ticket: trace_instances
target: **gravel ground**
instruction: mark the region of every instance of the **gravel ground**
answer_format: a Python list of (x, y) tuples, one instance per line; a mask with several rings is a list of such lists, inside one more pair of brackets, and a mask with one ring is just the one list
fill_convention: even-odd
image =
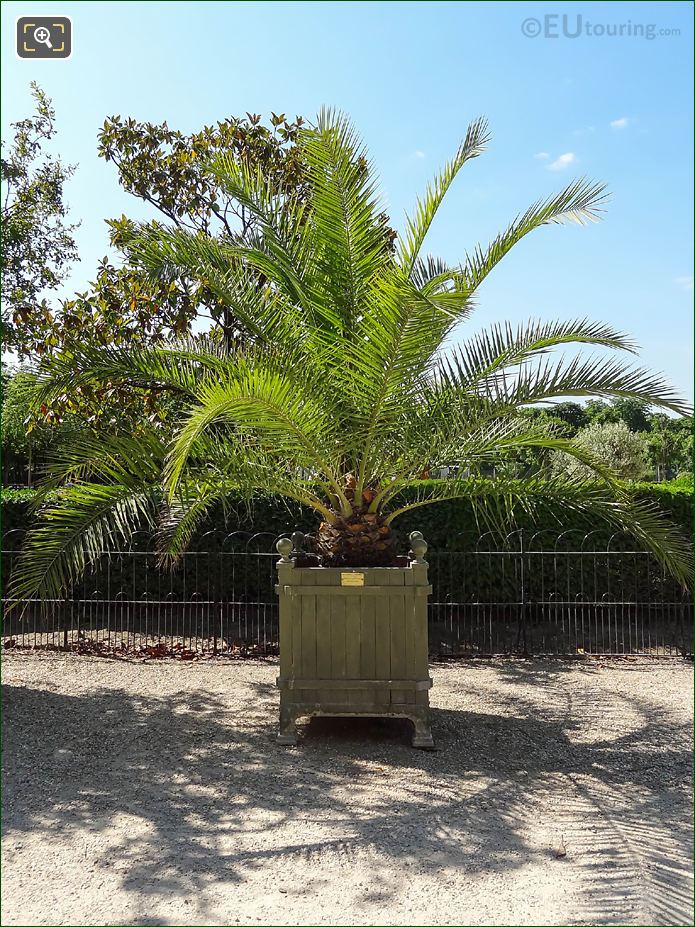
[(692, 668), (682, 663), (483, 662), (433, 667), (433, 727), (437, 752), (413, 751), (406, 722), (318, 719), (305, 726), (297, 748), (280, 748), (274, 744), (277, 697), (273, 662), (133, 663), (59, 654), (11, 653), (3, 661), (5, 719), (2, 911), (3, 925), (605, 925), (692, 924)]

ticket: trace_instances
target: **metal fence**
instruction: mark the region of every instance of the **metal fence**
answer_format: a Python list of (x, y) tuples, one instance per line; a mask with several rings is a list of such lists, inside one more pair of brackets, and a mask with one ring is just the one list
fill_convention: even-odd
[[(435, 658), (499, 654), (691, 655), (693, 651), (693, 611), (691, 599), (646, 552), (628, 549), (619, 535), (599, 543), (600, 535), (571, 532), (555, 535), (517, 531), (495, 545), (491, 536), (451, 538), (446, 551), (429, 550), (430, 578), (433, 588), (429, 607), (430, 649)], [(275, 654), (278, 650), (278, 614), (274, 590), (277, 537), (268, 533), (226, 535), (210, 532), (200, 538), (174, 571), (160, 570), (151, 537), (136, 536), (128, 550), (102, 557), (68, 598), (58, 601), (28, 600), (6, 614), (3, 631), (5, 646), (54, 647), (101, 653), (137, 653), (155, 656)], [(18, 555), (22, 531), (10, 531), (3, 538), (3, 578), (8, 579)]]

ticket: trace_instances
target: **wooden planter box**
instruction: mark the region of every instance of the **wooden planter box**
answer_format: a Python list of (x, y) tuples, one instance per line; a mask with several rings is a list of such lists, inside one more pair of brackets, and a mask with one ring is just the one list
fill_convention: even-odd
[(420, 535), (412, 542), (418, 556), (404, 567), (355, 569), (349, 568), (297, 567), (290, 557), (291, 543), (287, 538), (277, 542), (282, 559), (277, 563), (280, 637), (280, 676), (276, 679), (280, 694), (280, 725), (277, 743), (296, 744), (296, 719), (314, 715), (402, 717), (410, 719), (414, 724), (413, 747), (433, 748), (429, 717), (429, 689), (433, 683), (428, 671), (427, 598), (431, 590), (427, 575), (428, 565), (421, 556), (427, 548)]

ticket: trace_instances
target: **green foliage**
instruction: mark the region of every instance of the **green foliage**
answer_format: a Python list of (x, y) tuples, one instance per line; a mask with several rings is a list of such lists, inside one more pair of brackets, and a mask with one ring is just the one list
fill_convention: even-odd
[(613, 400), (609, 403), (593, 400), (587, 402), (585, 411), (587, 424), (605, 424), (623, 422), (631, 432), (642, 432), (650, 430), (649, 405), (641, 400), (629, 397), (622, 397)]
[[(601, 400), (589, 400), (584, 407), (575, 402), (564, 402), (553, 404), (545, 409), (531, 408), (525, 412), (535, 420), (543, 420), (547, 423), (554, 422), (568, 438), (575, 438), (580, 430), (592, 425), (624, 424), (630, 431), (643, 437), (646, 441), (650, 465), (644, 475), (659, 480), (671, 479), (679, 473), (692, 469), (693, 449), (693, 424), (692, 415), (676, 418), (657, 411), (651, 411), (646, 403), (632, 399), (614, 399), (607, 403)], [(508, 454), (506, 465), (515, 476), (540, 470), (547, 473), (550, 456), (546, 451), (527, 450)]]
[(56, 431), (33, 411), (37, 397), (37, 376), (29, 370), (20, 370), (16, 372), (3, 373), (2, 392), (2, 414), (1, 418), (3, 475), (4, 482), (15, 481), (32, 483), (33, 476), (46, 452), (55, 442)]
[[(162, 435), (171, 435), (179, 407), (176, 395), (162, 394), (156, 388), (135, 390), (116, 387), (90, 389), (88, 385), (67, 387), (57, 403), (49, 405), (42, 401), (38, 387), (38, 374), (33, 370), (21, 369), (3, 373), (2, 408), (2, 446), (3, 480), (4, 485), (13, 483), (33, 485), (35, 478), (50, 476), (59, 447), (71, 448), (89, 446), (96, 440), (98, 445), (106, 433), (112, 441), (122, 434), (130, 436), (155, 432)], [(62, 408), (60, 416), (56, 411), (56, 404)], [(131, 401), (137, 393), (138, 403)], [(87, 406), (90, 410), (89, 416), (84, 413)]]
[(97, 275), (89, 289), (63, 302), (60, 316), (54, 320), (54, 338), (63, 348), (81, 338), (88, 332), (91, 343), (123, 345), (135, 343), (151, 343), (171, 335), (186, 332), (197, 310), (196, 302), (188, 291), (175, 281), (154, 288), (140, 273), (127, 265), (116, 267), (105, 258), (98, 265)]
[[(225, 500), (226, 504), (213, 506), (200, 525), (198, 537), (206, 537), (200, 549), (213, 549), (225, 534), (237, 531), (251, 535), (261, 532), (276, 536), (298, 529), (308, 534), (316, 531), (316, 521), (313, 511), (292, 500), (258, 493), (251, 502), (247, 497), (232, 494)], [(403, 516), (398, 525), (404, 549), (410, 531), (421, 530), (434, 553), (469, 549), (481, 534), (473, 502), (468, 497), (440, 502), (433, 506), (419, 508)], [(693, 488), (677, 480), (658, 484), (633, 482), (624, 486), (624, 490), (632, 499), (655, 505), (687, 534), (691, 532), (693, 517)], [(602, 518), (594, 518), (570, 511), (559, 514), (557, 510), (550, 508), (537, 511), (535, 519), (522, 509), (515, 512), (509, 525), (510, 531), (520, 527), (530, 532), (543, 532), (546, 539), (563, 531), (594, 532), (599, 545), (615, 532)], [(5, 531), (15, 528), (27, 529), (31, 522), (30, 505), (38, 500), (38, 490), (2, 488), (1, 494), (3, 527)], [(407, 501), (417, 497), (418, 486), (402, 490), (401, 499)], [(436, 488), (442, 481), (422, 481), (421, 488)], [(501, 540), (491, 536), (490, 541), (493, 547)], [(57, 493), (51, 493), (48, 499), (57, 499)]]
[[(23, 532), (28, 528), (32, 520), (32, 508), (38, 498), (38, 491), (32, 487), (18, 488), (3, 486), (0, 492), (0, 524), (4, 537), (8, 532), (17, 530)], [(17, 542), (10, 544), (12, 548), (17, 548)]]
[(302, 191), (305, 180), (305, 169), (297, 144), (298, 134), (304, 122), (300, 115), (292, 122), (283, 114), (271, 114), (270, 127), (263, 125), (260, 115), (247, 113), (245, 117), (231, 117), (189, 135), (170, 129), (166, 123), (154, 124), (113, 116), (105, 121), (99, 135), (99, 156), (116, 165), (121, 185), (130, 193), (156, 207), (166, 218), (180, 227), (214, 237), (224, 232), (231, 238), (237, 236), (233, 226), (234, 218), (241, 224), (242, 238), (257, 225), (257, 219), (244, 205), (228, 195), (218, 180), (206, 167), (213, 156), (223, 154), (260, 171), (275, 191), (280, 189)]
[[(248, 114), (244, 117), (231, 117), (189, 135), (170, 129), (166, 123), (154, 124), (114, 116), (105, 121), (99, 135), (98, 155), (116, 166), (120, 183), (126, 191), (154, 208), (177, 227), (210, 239), (251, 242), (256, 233), (257, 221), (254, 214), (228, 194), (208, 168), (209, 159), (223, 152), (237, 162), (262, 173), (273, 190), (302, 197), (305, 187), (305, 172), (296, 141), (303, 122), (302, 116), (291, 122), (283, 115), (271, 114), (270, 126), (264, 126), (259, 115)], [(236, 344), (243, 333), (231, 309), (206, 284), (205, 280), (177, 272), (172, 278), (145, 281), (140, 274), (141, 285), (155, 304), (148, 313), (145, 305), (140, 307), (159, 330), (174, 334), (186, 331), (193, 319), (201, 315), (209, 317), (220, 330), (228, 346)], [(109, 221), (112, 243), (120, 250), (126, 248), (138, 230), (137, 224), (124, 216)], [(147, 228), (155, 232), (159, 224), (150, 223)], [(137, 271), (130, 266), (128, 273), (137, 275)]]
[[(38, 491), (30, 487), (9, 487), (3, 486), (0, 490), (0, 500), (4, 507), (20, 504), (20, 505), (32, 503), (36, 500)], [(28, 527), (28, 523), (24, 523), (24, 527)]]
[[(485, 529), (485, 525), (481, 525), (475, 503), (469, 499), (455, 499), (425, 508), (420, 508), (408, 513), (398, 525), (405, 538), (412, 530), (421, 530), (434, 550), (465, 550)], [(562, 509), (550, 503), (539, 505), (532, 513), (522, 505), (515, 506), (508, 523), (508, 530), (525, 529), (528, 533), (541, 532), (548, 538), (566, 531), (581, 533), (594, 532), (598, 543), (607, 541), (616, 531), (601, 514), (572, 508)], [(685, 534), (691, 534), (693, 494), (692, 490), (674, 483), (655, 484), (630, 482), (622, 485), (622, 490), (631, 501), (652, 505), (679, 526)], [(405, 499), (416, 497), (421, 490), (413, 486), (403, 492)], [(500, 541), (493, 536), (488, 540), (493, 547)], [(423, 488), (427, 488), (427, 481), (423, 481)]]
[(36, 83), (32, 82), (32, 92), (36, 105), (35, 115), (13, 124), (14, 137), (10, 145), (3, 144), (0, 173), (3, 191), (2, 222), (0, 226), (0, 247), (2, 283), (2, 341), (5, 349), (15, 349), (21, 357), (45, 349), (44, 342), (51, 327), (52, 315), (42, 293), (55, 289), (64, 277), (68, 266), (78, 256), (72, 234), (77, 226), (66, 223), (67, 209), (64, 200), (64, 186), (74, 169), (44, 151), (44, 147), (55, 135), (55, 113), (50, 100)]
[(589, 423), (589, 417), (585, 408), (578, 403), (570, 402), (562, 402), (553, 405), (548, 411), (549, 414), (563, 422), (567, 427), (567, 433), (569, 437), (574, 437), (578, 431)]
[(692, 535), (693, 523), (693, 485), (691, 476), (690, 480), (684, 481), (677, 480), (655, 484), (651, 483), (634, 483), (628, 487), (628, 492), (635, 500), (654, 502), (667, 516), (683, 526), (687, 534)]
[(693, 423), (692, 416), (685, 418), (673, 418), (661, 412), (650, 410), (648, 405), (638, 400), (621, 398), (613, 400), (609, 403), (593, 400), (586, 403), (586, 414), (590, 422), (601, 424), (624, 422), (630, 431), (644, 434), (647, 441), (652, 473), (657, 480), (665, 480), (673, 478), (678, 472), (692, 468), (693, 442)]
[[(99, 134), (99, 156), (116, 166), (122, 187), (178, 227), (215, 242), (253, 243), (259, 223), (254, 211), (233, 197), (209, 168), (210, 158), (222, 153), (247, 169), (261, 172), (273, 194), (304, 199), (308, 181), (297, 138), (304, 121), (300, 116), (291, 122), (284, 114), (271, 114), (269, 126), (264, 125), (259, 115), (249, 114), (242, 118), (232, 117), (187, 135), (169, 128), (166, 123), (154, 124), (114, 116), (106, 120)], [(161, 224), (154, 220), (141, 227), (126, 216), (109, 220), (111, 243), (125, 260), (119, 267), (104, 257), (88, 289), (63, 302), (58, 312), (47, 311), (33, 346), (37, 354), (68, 350), (85, 340), (101, 345), (151, 344), (189, 331), (195, 321), (209, 329), (231, 349), (240, 345), (249, 334), (231, 307), (200, 275), (191, 275), (178, 268), (154, 281), (128, 260), (126, 251), (133, 237), (145, 230), (155, 235)], [(146, 404), (148, 416), (166, 415), (155, 388), (144, 392), (122, 385), (108, 397), (95, 387), (71, 398), (71, 406), (57, 398), (51, 402), (51, 411), (61, 416), (78, 406), (92, 423), (109, 420), (112, 406), (128, 407), (133, 420)], [(395, 236), (382, 215), (383, 232), (387, 243)], [(257, 286), (264, 281), (260, 273)]]
[[(579, 431), (574, 440), (607, 466), (621, 479), (640, 479), (649, 474), (651, 469), (649, 459), (647, 442), (641, 434), (630, 431), (624, 421), (617, 422), (594, 423)], [(590, 475), (591, 470), (577, 458), (562, 452), (556, 452), (554, 466), (556, 470), (566, 472), (572, 475)]]
[(31, 411), (37, 397), (37, 379), (35, 374), (26, 370), (20, 370), (15, 373), (3, 376), (2, 416), (2, 442), (4, 451), (26, 454), (31, 442), (35, 449), (44, 448), (51, 442), (51, 433), (47, 427), (36, 427), (36, 423), (32, 416)]
[(650, 455), (657, 479), (668, 479), (683, 471), (692, 471), (693, 457), (693, 419), (675, 419), (658, 413), (651, 416), (651, 429), (647, 437)]
[[(61, 594), (103, 546), (114, 547), (140, 523), (156, 529), (162, 559), (175, 561), (217, 505), (228, 508), (231, 497), (281, 496), (313, 510), (323, 522), (347, 533), (356, 520), (419, 521), (422, 508), (453, 499), (468, 501), (478, 526), (504, 533), (517, 518), (535, 520), (552, 510), (565, 520), (602, 518), (615, 531), (626, 531), (683, 582), (689, 574), (689, 545), (653, 506), (633, 501), (597, 456), (563, 434), (553, 421), (531, 418), (522, 411), (568, 397), (594, 396), (640, 400), (681, 414), (688, 408), (662, 378), (617, 359), (549, 357), (564, 346), (591, 345), (634, 353), (633, 340), (605, 323), (584, 319), (495, 326), (445, 351), (454, 329), (471, 314), (478, 287), (513, 247), (543, 225), (597, 220), (605, 197), (603, 186), (584, 180), (571, 182), (557, 194), (530, 206), (487, 246), (474, 248), (463, 262), (453, 266), (421, 253), (423, 240), (456, 173), (485, 147), (488, 131), (482, 119), (472, 123), (456, 155), (419, 200), (396, 252), (391, 246), (366, 151), (348, 121), (330, 112), (321, 112), (316, 126), (296, 133), (307, 188), (291, 196), (279, 191), (259, 166), (241, 161), (233, 150), (209, 161), (207, 168), (228, 197), (255, 219), (253, 240), (222, 240), (180, 227), (146, 228), (128, 242), (129, 259), (156, 285), (175, 279), (199, 280), (236, 318), (249, 336), (233, 353), (223, 339), (186, 338), (162, 345), (95, 346), (85, 343), (54, 355), (41, 372), (45, 402), (74, 390), (106, 388), (157, 389), (178, 399), (180, 424), (172, 439), (151, 427), (136, 434), (100, 434), (98, 440), (64, 448), (53, 468), (50, 488), (60, 487), (58, 498), (45, 506), (28, 538), (14, 588), (16, 596)], [(484, 475), (514, 450), (564, 451), (591, 469), (591, 477)], [(454, 462), (461, 470), (457, 479), (424, 483), (421, 474)]]

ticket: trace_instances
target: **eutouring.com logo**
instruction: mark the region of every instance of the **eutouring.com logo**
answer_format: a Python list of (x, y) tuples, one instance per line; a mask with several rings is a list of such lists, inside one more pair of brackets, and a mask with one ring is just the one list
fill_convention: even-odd
[(530, 17), (521, 21), (521, 33), (528, 38), (563, 39), (594, 38), (615, 38), (653, 40), (657, 38), (680, 36), (680, 28), (662, 28), (652, 23), (637, 23), (630, 20), (620, 23), (594, 22), (579, 14), (554, 14), (550, 13), (540, 18)]

